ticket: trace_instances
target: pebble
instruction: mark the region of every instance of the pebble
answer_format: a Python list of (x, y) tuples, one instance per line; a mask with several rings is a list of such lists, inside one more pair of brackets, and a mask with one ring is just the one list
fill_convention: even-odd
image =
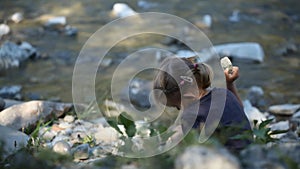
[(75, 160), (83, 160), (88, 159), (90, 155), (89, 154), (89, 145), (87, 144), (82, 144), (76, 147), (75, 148), (73, 153), (74, 159)]
[(11, 19), (13, 22), (17, 23), (21, 22), (24, 18), (23, 13), (19, 12), (15, 13), (11, 16), (10, 20)]
[(70, 146), (67, 142), (62, 140), (63, 141), (59, 141), (55, 143), (53, 147), (53, 151), (61, 154), (70, 154), (71, 150), (71, 147)]
[(59, 124), (58, 127), (64, 129), (68, 129), (73, 127), (73, 124), (67, 122), (63, 122)]
[(268, 111), (271, 113), (278, 115), (293, 115), (296, 111), (300, 109), (300, 104), (284, 104), (280, 105), (274, 105), (269, 107)]
[(97, 131), (99, 132), (94, 133), (94, 137), (95, 137), (96, 144), (105, 143), (107, 143), (108, 144), (112, 142), (117, 141), (119, 140), (118, 136), (118, 132), (114, 129), (110, 127), (107, 127), (103, 128), (104, 129)]
[(266, 104), (265, 100), (264, 99), (264, 92), (262, 88), (263, 87), (257, 86), (252, 86), (248, 91), (247, 95), (247, 99), (249, 99), (249, 100), (253, 106), (260, 108), (265, 106)]
[(66, 25), (67, 22), (66, 17), (62, 16), (59, 16), (55, 17), (48, 19), (46, 23), (45, 22), (45, 26), (49, 27), (57, 25)]
[(68, 36), (76, 36), (78, 33), (78, 29), (75, 27), (68, 25), (66, 26), (65, 26), (64, 30), (64, 34)]
[[(281, 121), (270, 125), (271, 130), (288, 130), (289, 128), (289, 121)], [(272, 137), (276, 138), (280, 138), (284, 136), (285, 135), (287, 134), (285, 133), (280, 134), (272, 135)]]
[(0, 97), (8, 99), (14, 99), (19, 98), (21, 94), (22, 86), (18, 85), (13, 85), (11, 86), (4, 86), (1, 88), (0, 89)]
[(67, 115), (64, 117), (64, 121), (68, 123), (70, 123), (74, 122), (75, 118), (75, 117), (71, 115)]
[(4, 24), (0, 24), (0, 39), (1, 39), (3, 35), (7, 35), (10, 31), (10, 27), (8, 25)]

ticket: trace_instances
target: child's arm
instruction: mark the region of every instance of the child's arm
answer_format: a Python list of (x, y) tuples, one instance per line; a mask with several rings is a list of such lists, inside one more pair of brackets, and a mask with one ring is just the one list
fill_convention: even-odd
[(228, 68), (224, 70), (225, 78), (226, 76), (226, 81), (227, 89), (231, 91), (237, 98), (241, 106), (243, 107), (243, 104), (241, 99), (237, 91), (237, 89), (234, 82), (239, 76), (239, 68), (235, 66), (233, 66), (231, 72), (229, 72)]

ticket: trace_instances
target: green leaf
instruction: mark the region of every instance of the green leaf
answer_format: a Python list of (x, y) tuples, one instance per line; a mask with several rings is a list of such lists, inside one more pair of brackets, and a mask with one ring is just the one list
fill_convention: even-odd
[(269, 120), (262, 121), (259, 126), (259, 130), (260, 129), (264, 128), (273, 121), (273, 119), (267, 119)]
[(107, 118), (107, 123), (117, 131), (121, 134), (123, 135), (124, 134), (120, 129), (118, 126), (118, 124), (116, 120), (112, 118)]
[(273, 130), (269, 132), (269, 135), (274, 135), (279, 134), (286, 133), (290, 130), (288, 129), (286, 130)]
[(134, 136), (136, 132), (136, 128), (135, 123), (127, 118), (125, 118), (129, 116), (124, 112), (120, 114), (118, 118), (119, 124), (120, 122), (123, 126), (124, 124), (126, 135), (127, 133), (128, 137), (132, 137)]

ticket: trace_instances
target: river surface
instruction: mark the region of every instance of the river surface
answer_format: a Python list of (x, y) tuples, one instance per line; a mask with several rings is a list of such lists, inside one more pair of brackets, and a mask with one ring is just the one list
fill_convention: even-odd
[[(254, 85), (260, 86), (264, 89), (266, 97), (270, 104), (281, 103), (300, 103), (300, 94), (299, 87), (300, 71), (299, 67), (300, 63), (299, 51), (284, 56), (276, 51), (282, 49), (289, 44), (294, 44), (299, 50), (300, 42), (300, 7), (297, 0), (272, 0), (268, 1), (254, 0), (250, 1), (242, 0), (216, 0), (212, 1), (206, 0), (201, 1), (189, 0), (169, 0), (165, 1), (153, 0), (142, 1), (148, 3), (146, 7), (140, 6), (141, 1), (134, 0), (126, 1), (136, 12), (160, 12), (172, 14), (183, 18), (193, 23), (199, 21), (206, 13), (213, 17), (212, 27), (208, 30), (204, 31), (213, 44), (218, 44), (236, 42), (257, 42), (261, 44), (265, 53), (265, 59), (262, 64), (237, 61), (232, 62), (240, 67), (240, 77), (237, 84), (243, 98), (245, 98), (247, 89)], [(120, 1), (108, 0), (87, 0), (83, 1), (75, 0), (54, 0), (50, 1), (20, 0), (0, 0), (0, 19), (4, 20), (16, 12), (23, 12), (25, 18), (20, 24), (8, 23), (12, 30), (11, 34), (0, 41), (1, 43), (5, 40), (22, 41), (27, 41), (34, 45), (43, 55), (47, 55), (48, 59), (40, 59), (27, 62), (17, 69), (12, 69), (0, 74), (0, 86), (18, 84), (23, 86), (22, 92), (25, 96), (31, 93), (36, 93), (47, 99), (59, 97), (63, 102), (72, 102), (72, 75), (76, 59), (81, 49), (90, 36), (101, 27), (114, 20), (110, 14), (113, 4)], [(161, 42), (154, 41), (160, 38), (145, 36), (139, 36), (120, 43), (107, 54), (113, 59), (122, 58), (131, 52), (151, 45), (160, 46)], [(66, 16), (68, 24), (79, 29), (76, 38), (45, 30), (37, 19), (47, 15), (56, 16)], [(118, 62), (113, 62), (113, 66), (97, 71), (103, 77), (96, 80), (96, 92), (99, 97), (108, 90), (109, 78)], [(242, 17), (239, 22), (233, 23), (227, 20), (234, 10), (239, 10)], [(105, 40), (99, 40), (99, 46), (105, 46)], [(119, 31), (124, 31), (121, 27)]]

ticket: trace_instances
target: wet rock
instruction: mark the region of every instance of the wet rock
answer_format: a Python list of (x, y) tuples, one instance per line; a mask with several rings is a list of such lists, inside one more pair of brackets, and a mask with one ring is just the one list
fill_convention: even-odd
[(76, 36), (78, 33), (78, 29), (75, 27), (68, 25), (64, 28), (64, 34), (68, 36)]
[(138, 7), (145, 9), (149, 9), (155, 7), (159, 6), (158, 5), (157, 3), (150, 2), (143, 0), (139, 0), (137, 3)]
[(70, 123), (74, 122), (75, 118), (75, 117), (71, 115), (67, 115), (64, 117), (64, 121)]
[(66, 25), (67, 21), (66, 17), (62, 16), (56, 16), (58, 17), (53, 17), (48, 19), (44, 25), (47, 27), (63, 26)]
[(37, 57), (38, 53), (37, 55), (36, 49), (31, 46), (28, 42), (23, 42), (19, 45), (18, 45), (13, 42), (8, 41), (4, 42), (0, 48), (0, 70), (7, 69), (13, 67), (17, 67), (24, 61), (30, 58), (32, 58)]
[(14, 22), (17, 23), (21, 22), (24, 18), (23, 13), (19, 12), (15, 13), (9, 18)]
[(234, 59), (248, 60), (261, 63), (264, 59), (264, 52), (262, 47), (260, 44), (252, 42), (243, 42), (239, 43), (231, 43), (219, 45), (216, 45), (213, 47), (218, 54), (223, 55), (230, 56)]
[(5, 107), (5, 102), (0, 96), (0, 113)]
[(238, 10), (234, 10), (231, 15), (232, 16), (229, 16), (228, 20), (231, 22), (239, 22), (240, 20), (240, 11)]
[(46, 121), (50, 119), (48, 118), (58, 117), (62, 116), (65, 113), (69, 111), (72, 106), (72, 104), (64, 103), (58, 103), (43, 101), (29, 101), (31, 102), (22, 103), (8, 108), (0, 112), (0, 124), (6, 126), (19, 130), (19, 129), (26, 128), (30, 126), (35, 125), (39, 120)]
[(245, 100), (243, 103), (244, 107), (244, 109), (246, 116), (247, 116), (252, 127), (253, 129), (254, 125), (253, 121), (255, 120), (259, 120), (257, 121), (260, 122), (264, 120), (266, 120), (266, 116), (262, 113), (255, 107), (252, 106), (249, 100)]
[(266, 145), (253, 145), (249, 147), (242, 151), (240, 157), (241, 157), (241, 161), (245, 167), (245, 169), (278, 169), (295, 168), (299, 168), (300, 156), (299, 152), (300, 148), (300, 147), (299, 143), (283, 143), (269, 147)]
[(258, 86), (252, 86), (249, 90), (248, 89), (247, 98), (253, 106), (260, 108), (265, 108), (266, 104), (266, 101), (264, 99), (264, 92), (262, 88)]
[(203, 29), (210, 28), (212, 25), (212, 20), (213, 22), (211, 15), (207, 14), (203, 16), (201, 20), (197, 20), (194, 22), (193, 23), (198, 27)]
[(53, 151), (61, 154), (70, 154), (71, 152), (71, 148), (69, 144), (65, 141), (59, 141), (55, 143), (53, 147)]
[(26, 146), (29, 139), (29, 136), (21, 132), (14, 130), (10, 128), (6, 127), (0, 125), (0, 143), (3, 147), (3, 152), (1, 152), (2, 157), (0, 158), (3, 159), (4, 159), (9, 155), (14, 153), (20, 149)]
[(10, 27), (8, 25), (4, 24), (0, 24), (0, 38), (1, 40), (2, 36), (7, 35), (10, 31)]
[(43, 138), (44, 140), (51, 141), (57, 134), (58, 133), (53, 130), (50, 129), (52, 128), (46, 127), (42, 127), (39, 131), (39, 137)]
[(1, 88), (0, 89), (0, 97), (7, 99), (17, 99), (17, 100), (21, 99), (21, 94), (22, 86), (18, 85), (14, 85), (10, 86), (5, 86)]
[(81, 145), (80, 145), (76, 147), (75, 148), (73, 153), (74, 159), (75, 160), (83, 160), (88, 159), (90, 155), (89, 154), (89, 145), (87, 144), (83, 144)]
[(280, 48), (275, 52), (276, 54), (277, 55), (282, 56), (286, 56), (297, 53), (298, 52), (298, 48), (296, 44), (291, 42), (290, 42), (286, 44)]
[(120, 18), (130, 16), (136, 14), (136, 12), (130, 7), (126, 4), (124, 3), (115, 3), (113, 6), (113, 7), (112, 11), (111, 11), (113, 15), (117, 17), (122, 17)]
[(175, 164), (175, 168), (178, 169), (211, 169), (240, 169), (240, 165), (238, 160), (226, 150), (224, 149), (218, 149), (220, 150), (199, 146), (191, 146), (193, 147), (189, 147), (176, 159)]
[(274, 105), (269, 107), (268, 111), (271, 113), (272, 113), (276, 115), (293, 115), (296, 111), (300, 109), (300, 104), (283, 104), (281, 105)]

